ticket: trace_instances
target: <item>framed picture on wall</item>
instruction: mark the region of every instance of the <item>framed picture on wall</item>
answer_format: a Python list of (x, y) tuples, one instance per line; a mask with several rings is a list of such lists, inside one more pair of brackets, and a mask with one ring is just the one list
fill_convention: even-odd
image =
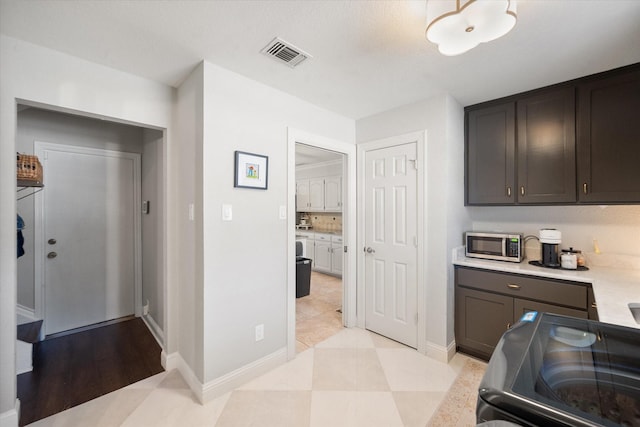
[(243, 188), (261, 189), (266, 190), (268, 185), (268, 157), (261, 155), (239, 151), (235, 151), (235, 172), (234, 187)]

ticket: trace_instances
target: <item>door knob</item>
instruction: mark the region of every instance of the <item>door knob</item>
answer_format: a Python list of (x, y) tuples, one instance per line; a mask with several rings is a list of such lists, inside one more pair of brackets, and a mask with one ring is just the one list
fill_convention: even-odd
[(367, 253), (372, 254), (370, 253), (375, 253), (375, 250), (373, 248), (369, 247), (367, 247), (366, 250)]
[(57, 257), (57, 253), (55, 252), (50, 252), (47, 254), (47, 258), (51, 259)]
[(56, 239), (52, 238), (48, 240), (48, 244), (53, 245), (57, 243)]

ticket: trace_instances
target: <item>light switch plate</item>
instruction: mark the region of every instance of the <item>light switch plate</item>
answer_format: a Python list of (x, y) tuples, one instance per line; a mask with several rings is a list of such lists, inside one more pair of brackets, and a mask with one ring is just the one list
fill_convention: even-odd
[(222, 207), (222, 220), (225, 221), (232, 221), (233, 215), (232, 209), (232, 205), (227, 204), (223, 204)]

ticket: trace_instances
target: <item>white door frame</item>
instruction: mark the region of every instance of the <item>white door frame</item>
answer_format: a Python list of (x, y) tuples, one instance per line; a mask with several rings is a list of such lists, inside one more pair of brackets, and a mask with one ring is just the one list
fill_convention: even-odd
[[(417, 252), (417, 297), (418, 301), (417, 308), (418, 313), (417, 334), (417, 351), (423, 354), (427, 353), (426, 324), (427, 303), (426, 299), (427, 289), (425, 254), (427, 236), (426, 175), (426, 148), (427, 134), (426, 130), (357, 144), (358, 169), (357, 206), (364, 207), (364, 188), (366, 168), (365, 161), (365, 155), (367, 151), (375, 150), (415, 142), (417, 150), (417, 232), (418, 239)], [(365, 291), (366, 287), (365, 278), (365, 255), (363, 250), (365, 246), (365, 214), (364, 209), (358, 209), (358, 222), (357, 257), (358, 266), (357, 295), (357, 312), (363, 314), (358, 317), (357, 327), (365, 328)]]
[[(135, 314), (138, 318), (142, 313), (142, 271), (141, 267), (142, 253), (141, 230), (141, 155), (137, 153), (122, 152), (118, 151), (60, 144), (38, 141), (34, 141), (34, 152), (39, 158), (44, 159), (44, 150), (62, 150), (82, 154), (98, 155), (110, 157), (122, 157), (134, 159), (134, 208), (134, 275), (134, 302)], [(45, 320), (45, 330), (46, 332), (45, 305), (44, 272), (45, 253), (44, 218), (44, 201), (43, 192), (39, 192), (34, 198), (34, 283), (35, 289), (34, 296), (35, 314), (37, 318)], [(78, 185), (83, 185), (79, 181)]]
[(288, 207), (287, 224), (287, 257), (288, 263), (287, 286), (287, 354), (289, 360), (295, 358), (296, 352), (296, 315), (295, 226), (296, 211), (295, 198), (295, 143), (301, 143), (325, 149), (344, 154), (343, 169), (343, 232), (344, 246), (348, 247), (348, 251), (344, 257), (344, 261), (342, 278), (343, 282), (343, 324), (347, 327), (352, 327), (357, 325), (356, 309), (356, 226), (356, 145), (316, 135), (297, 129), (288, 127), (288, 156), (287, 203)]

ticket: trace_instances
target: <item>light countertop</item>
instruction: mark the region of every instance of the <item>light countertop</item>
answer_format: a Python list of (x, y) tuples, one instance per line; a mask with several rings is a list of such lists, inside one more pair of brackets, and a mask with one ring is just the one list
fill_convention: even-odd
[(314, 234), (323, 234), (335, 236), (340, 236), (342, 235), (342, 231), (328, 231), (312, 229), (308, 229), (310, 230), (296, 230), (296, 235), (305, 236), (305, 235)]
[(628, 303), (633, 302), (640, 303), (640, 258), (600, 255), (590, 254), (587, 258), (588, 271), (580, 271), (552, 269), (530, 265), (527, 260), (519, 263), (486, 260), (466, 257), (464, 247), (453, 250), (453, 264), (456, 265), (512, 273), (536, 276), (591, 284), (596, 302), (599, 319), (602, 322), (636, 328), (640, 329), (640, 325), (634, 319), (628, 307)]

